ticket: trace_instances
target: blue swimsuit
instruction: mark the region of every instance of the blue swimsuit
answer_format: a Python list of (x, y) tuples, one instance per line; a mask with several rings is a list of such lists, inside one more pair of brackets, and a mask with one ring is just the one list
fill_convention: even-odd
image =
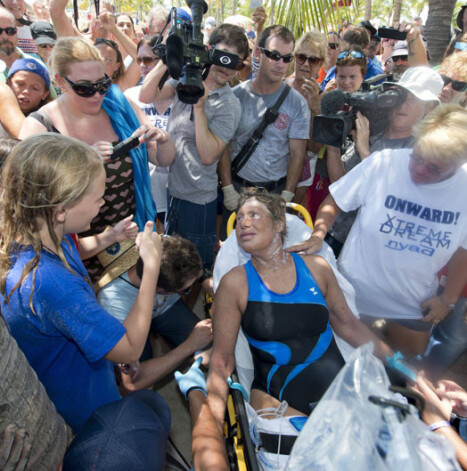
[(292, 253), (296, 271), (296, 284), (290, 292), (283, 294), (275, 293), (267, 289), (250, 260), (245, 266), (248, 282), (249, 295), (246, 309), (242, 317), (242, 325), (252, 351), (255, 373), (252, 387), (266, 392), (281, 401), (286, 400), (290, 406), (308, 415), (311, 411), (310, 404), (320, 400), (322, 396), (343, 365), (344, 361), (337, 347), (329, 322), (329, 312), (324, 299), (306, 264), (299, 255)]

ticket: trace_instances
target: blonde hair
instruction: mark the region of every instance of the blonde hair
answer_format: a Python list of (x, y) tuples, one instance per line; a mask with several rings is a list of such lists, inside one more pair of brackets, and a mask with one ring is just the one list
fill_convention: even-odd
[(461, 163), (467, 161), (467, 110), (457, 105), (451, 104), (438, 105), (433, 111), (432, 111), (419, 123), (414, 128), (415, 145), (421, 154), (424, 154), (444, 163)]
[(57, 74), (61, 76), (67, 76), (70, 71), (70, 66), (75, 63), (90, 61), (99, 61), (104, 68), (104, 62), (97, 48), (93, 46), (90, 42), (84, 39), (76, 37), (65, 37), (58, 39), (52, 52), (50, 62), (53, 74)]
[(454, 73), (459, 81), (467, 82), (467, 51), (462, 51), (455, 54), (452, 54), (444, 59), (439, 68), (438, 72), (442, 74)]
[(294, 54), (299, 53), (300, 49), (309, 45), (314, 48), (318, 50), (318, 56), (324, 61), (322, 62), (327, 62), (327, 51), (328, 43), (326, 35), (318, 31), (311, 31), (303, 34), (297, 41), (295, 45)]
[(29, 137), (15, 146), (8, 157), (2, 171), (3, 185), (0, 212), (0, 293), (5, 297), (7, 275), (11, 265), (11, 255), (27, 248), (33, 249), (35, 255), (25, 266), (18, 282), (11, 290), (7, 299), (8, 303), (13, 291), (19, 288), (28, 275), (32, 272), (32, 288), (29, 303), (33, 311), (32, 300), (36, 271), (40, 261), (43, 246), (39, 232), (45, 224), (58, 255), (66, 268), (73, 272), (66, 260), (62, 248), (54, 229), (55, 216), (58, 210), (73, 207), (86, 195), (90, 187), (102, 171), (103, 165), (98, 154), (94, 149), (78, 140), (57, 134), (45, 133)]

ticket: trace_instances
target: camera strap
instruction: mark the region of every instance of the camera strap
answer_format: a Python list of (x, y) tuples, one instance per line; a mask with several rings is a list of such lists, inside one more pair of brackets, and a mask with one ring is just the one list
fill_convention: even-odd
[(231, 171), (232, 178), (235, 177), (247, 162), (256, 149), (263, 135), (263, 133), (267, 126), (274, 122), (277, 118), (279, 114), (279, 109), (290, 91), (291, 87), (285, 83), (285, 87), (274, 105), (266, 110), (263, 120), (232, 162)]

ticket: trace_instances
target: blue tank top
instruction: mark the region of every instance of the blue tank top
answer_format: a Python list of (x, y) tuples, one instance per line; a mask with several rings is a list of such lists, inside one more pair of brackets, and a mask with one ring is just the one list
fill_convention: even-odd
[(337, 347), (329, 322), (329, 313), (324, 297), (304, 261), (299, 255), (292, 253), (296, 271), (296, 283), (292, 290), (283, 294), (276, 293), (268, 289), (250, 261), (245, 266), (249, 290), (248, 303), (242, 318), (242, 326), (249, 342), (253, 357), (255, 375), (252, 387), (266, 392), (281, 401), (285, 400), (293, 407), (308, 415), (310, 411), (310, 404), (318, 402), (344, 363), (343, 359)]

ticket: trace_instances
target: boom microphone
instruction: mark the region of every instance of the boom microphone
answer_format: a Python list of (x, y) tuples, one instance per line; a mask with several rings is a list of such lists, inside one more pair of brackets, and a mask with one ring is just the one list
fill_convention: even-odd
[(321, 103), (321, 114), (326, 115), (335, 114), (339, 111), (345, 106), (347, 99), (347, 93), (337, 89), (325, 93), (322, 98)]

